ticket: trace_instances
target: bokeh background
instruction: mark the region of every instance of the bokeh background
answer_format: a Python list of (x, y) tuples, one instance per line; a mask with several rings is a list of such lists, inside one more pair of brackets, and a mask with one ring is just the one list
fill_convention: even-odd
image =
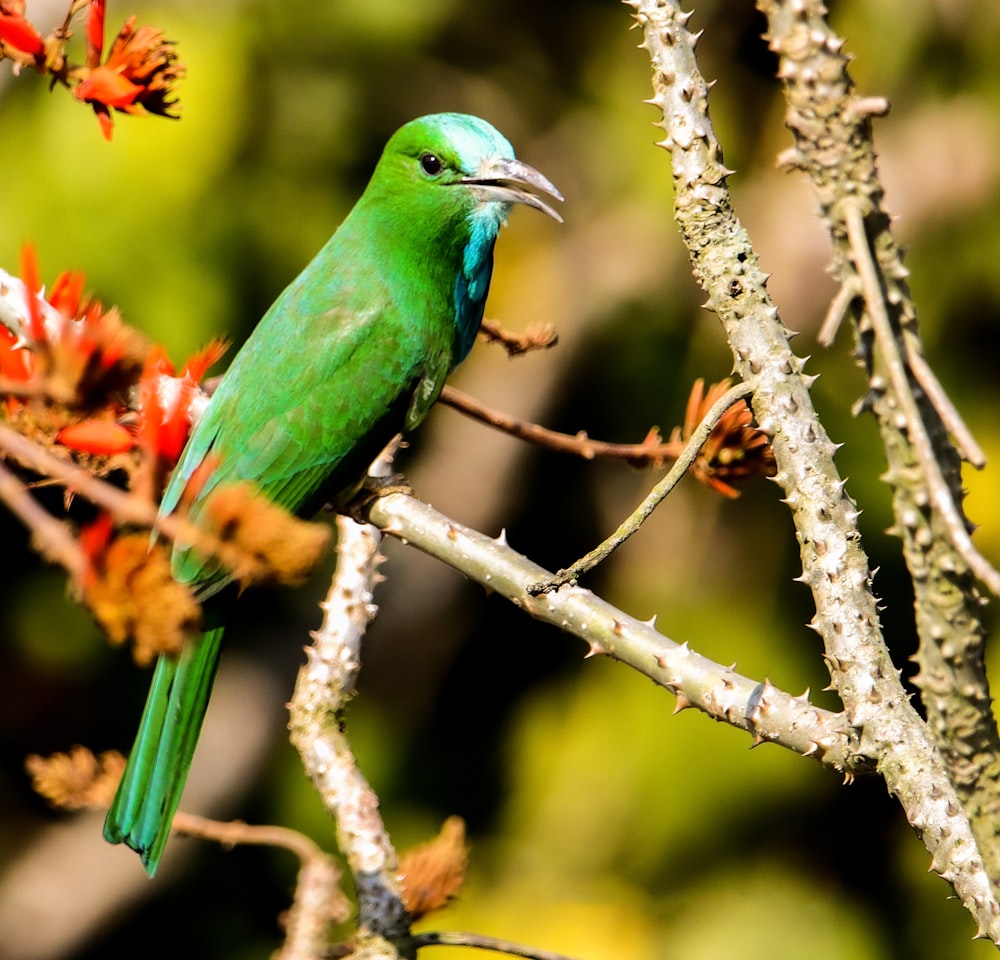
[[(387, 136), (411, 117), (446, 108), (487, 117), (566, 194), (564, 226), (518, 209), (500, 240), (489, 315), (516, 329), (554, 322), (561, 338), (556, 350), (512, 361), (481, 343), (453, 382), (492, 405), (558, 429), (627, 442), (679, 423), (693, 379), (726, 377), (732, 363), (717, 320), (703, 310), (672, 222), (669, 157), (655, 147), (648, 63), (625, 7), (611, 0), (427, 0), (109, 3), (109, 35), (133, 11), (177, 41), (187, 69), (181, 121), (119, 117), (109, 146), (89, 110), (30, 74), (1, 79), (0, 267), (16, 271), (22, 241), (36, 243), (45, 280), (67, 267), (86, 271), (88, 287), (181, 360), (220, 332), (240, 343), (267, 305), (321, 245), (361, 190)], [(970, 918), (928, 870), (929, 858), (878, 780), (846, 786), (821, 767), (688, 711), (672, 718), (673, 697), (628, 669), (600, 658), (584, 662), (582, 644), (536, 623), (415, 551), (392, 542), (349, 731), (399, 847), (428, 838), (450, 813), (466, 818), (473, 847), (470, 879), (458, 903), (423, 926), (482, 931), (589, 960), (741, 957), (858, 960), (987, 956)], [(297, 864), (285, 852), (173, 840), (156, 881), (146, 881), (134, 855), (100, 841), (100, 817), (55, 815), (30, 791), (23, 757), (71, 747), (129, 748), (148, 681), (68, 599), (64, 576), (36, 561), (17, 522), (0, 514), (0, 957), (23, 960), (109, 956), (255, 958), (274, 950)], [(988, 0), (832, 2), (833, 25), (846, 36), (861, 93), (890, 97), (894, 111), (875, 128), (889, 204), (905, 244), (928, 354), (992, 461), (1000, 460), (998, 356), (1000, 297), (1000, 8)], [(824, 270), (829, 252), (807, 184), (775, 169), (774, 156), (790, 143), (761, 19), (749, 2), (704, 0), (694, 18), (703, 72), (719, 81), (710, 98), (739, 211), (772, 277), (770, 288), (819, 380), (813, 391), (857, 500), (892, 652), (908, 673), (914, 644), (910, 591), (893, 537), (875, 425), (849, 413), (863, 386), (846, 329), (828, 352), (814, 342), (833, 284)], [(833, 708), (806, 589), (790, 579), (800, 571), (790, 520), (772, 483), (756, 482), (732, 503), (688, 480), (587, 586), (707, 655)], [(184, 806), (192, 811), (296, 827), (330, 847), (332, 831), (284, 735), (286, 703), (330, 565), (302, 591), (258, 591), (242, 599)], [(595, 545), (659, 476), (528, 448), (439, 407), (420, 430), (402, 463), (424, 500), (555, 568)], [(966, 477), (980, 549), (1000, 561), (1000, 502), (995, 468)], [(28, 0), (28, 14), (46, 28), (62, 18), (64, 7)], [(421, 956), (473, 956), (440, 947)]]

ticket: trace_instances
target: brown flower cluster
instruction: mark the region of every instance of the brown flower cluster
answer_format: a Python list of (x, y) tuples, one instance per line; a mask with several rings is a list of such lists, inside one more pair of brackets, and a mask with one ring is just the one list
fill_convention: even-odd
[(466, 841), (464, 820), (453, 815), (447, 819), (436, 838), (402, 853), (399, 867), (403, 901), (411, 920), (415, 921), (446, 906), (459, 892), (464, 883), (467, 871), (469, 850)]
[[(753, 424), (752, 411), (744, 401), (739, 401), (727, 410), (712, 431), (691, 468), (691, 473), (699, 480), (714, 490), (730, 498), (738, 497), (740, 492), (735, 485), (755, 475), (772, 476), (775, 471), (774, 455), (767, 436)], [(706, 393), (703, 380), (699, 379), (694, 384), (688, 400), (683, 427), (673, 429), (671, 443), (685, 443), (713, 405), (726, 393), (730, 386), (728, 379), (712, 385)]]
[(148, 666), (161, 654), (178, 655), (184, 641), (197, 633), (201, 623), (201, 610), (188, 589), (171, 578), (169, 552), (160, 541), (151, 546), (146, 532), (115, 535), (110, 515), (102, 514), (95, 522), (81, 531), (80, 539), (89, 563), (81, 585), (82, 598), (113, 644), (119, 645), (133, 639), (133, 657), (140, 666)]
[(214, 543), (209, 541), (210, 548), (222, 561), (242, 588), (269, 583), (293, 585), (302, 583), (325, 552), (330, 538), (330, 529), (322, 524), (298, 519), (260, 494), (252, 484), (244, 482), (219, 487), (208, 497), (200, 523), (209, 537), (216, 538)]
[[(72, 0), (63, 24), (47, 37), (42, 35), (26, 16), (24, 0), (0, 0), (0, 59), (9, 58), (17, 69), (29, 66), (72, 91), (77, 99), (91, 105), (100, 123), (103, 135), (110, 141), (113, 133), (112, 110), (134, 115), (152, 114), (177, 119), (176, 85), (185, 72), (172, 42), (166, 40), (161, 29), (147, 25), (136, 27), (136, 17), (130, 17), (112, 42), (107, 58), (103, 60), (106, 0)], [(67, 60), (66, 47), (72, 35), (71, 26), (74, 17), (85, 9), (86, 15), (87, 56), (85, 65), (73, 65)]]
[(125, 766), (125, 758), (116, 751), (107, 751), (98, 756), (82, 746), (74, 746), (69, 753), (57, 753), (46, 757), (31, 755), (25, 760), (25, 766), (32, 780), (34, 790), (49, 801), (52, 806), (65, 810), (106, 809), (110, 804)]

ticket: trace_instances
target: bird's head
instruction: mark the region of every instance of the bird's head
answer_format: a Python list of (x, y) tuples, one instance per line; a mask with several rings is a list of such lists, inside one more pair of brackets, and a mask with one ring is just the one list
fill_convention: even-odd
[(431, 211), (436, 210), (492, 222), (494, 229), (504, 222), (512, 205), (520, 203), (532, 207), (561, 222), (562, 218), (538, 193), (563, 201), (563, 197), (551, 182), (534, 168), (516, 159), (512, 146), (492, 125), (475, 116), (455, 113), (442, 113), (421, 117), (404, 125), (388, 141), (372, 182), (396, 194), (394, 200)]

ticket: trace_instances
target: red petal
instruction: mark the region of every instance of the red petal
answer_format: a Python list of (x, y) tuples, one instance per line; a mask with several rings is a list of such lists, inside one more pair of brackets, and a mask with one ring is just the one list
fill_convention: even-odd
[(29, 350), (22, 348), (14, 349), (17, 342), (15, 337), (6, 327), (0, 326), (0, 373), (9, 380), (25, 382), (31, 380), (34, 370), (34, 359)]
[(97, 103), (119, 109), (123, 109), (133, 104), (144, 88), (133, 83), (116, 70), (104, 65), (93, 69), (86, 78), (77, 85), (73, 91), (76, 98), (82, 101)]
[(126, 427), (114, 421), (103, 419), (94, 419), (78, 422), (60, 430), (55, 437), (57, 442), (74, 450), (81, 452), (99, 455), (109, 455), (128, 452), (135, 446), (136, 440), (134, 434)]
[(176, 405), (162, 420), (158, 429), (157, 446), (159, 455), (168, 463), (175, 464), (179, 459), (187, 439), (190, 426), (189, 410), (194, 388), (192, 381), (185, 380), (181, 383)]
[(104, 42), (105, 0), (91, 0), (86, 26), (87, 46), (87, 67), (96, 67), (100, 62)]
[(224, 339), (216, 338), (211, 341), (200, 351), (188, 359), (181, 374), (189, 377), (196, 383), (200, 382), (207, 372), (227, 351), (229, 344)]
[(0, 40), (18, 50), (37, 58), (43, 56), (45, 52), (44, 40), (31, 23), (22, 16), (4, 15), (0, 14)]
[(50, 304), (68, 318), (76, 318), (79, 313), (85, 278), (82, 272), (63, 271), (55, 280), (48, 298)]
[(45, 330), (39, 298), (41, 289), (36, 252), (32, 244), (26, 242), (22, 248), (21, 259), (21, 276), (26, 288), (26, 296), (28, 312), (28, 335), (38, 343), (44, 343), (46, 339)]
[(106, 513), (101, 513), (94, 522), (81, 529), (79, 536), (80, 545), (87, 559), (89, 568), (84, 575), (85, 582), (94, 577), (94, 568), (102, 568), (105, 552), (111, 541), (113, 532), (113, 522), (111, 516)]

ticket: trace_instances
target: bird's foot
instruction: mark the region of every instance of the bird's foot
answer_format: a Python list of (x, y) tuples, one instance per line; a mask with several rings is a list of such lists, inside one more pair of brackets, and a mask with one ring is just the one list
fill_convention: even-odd
[(381, 477), (367, 476), (356, 494), (337, 511), (350, 517), (359, 523), (368, 523), (368, 513), (373, 503), (380, 498), (393, 494), (400, 493), (410, 496), (414, 496), (414, 490), (406, 477), (401, 472), (387, 476)]

